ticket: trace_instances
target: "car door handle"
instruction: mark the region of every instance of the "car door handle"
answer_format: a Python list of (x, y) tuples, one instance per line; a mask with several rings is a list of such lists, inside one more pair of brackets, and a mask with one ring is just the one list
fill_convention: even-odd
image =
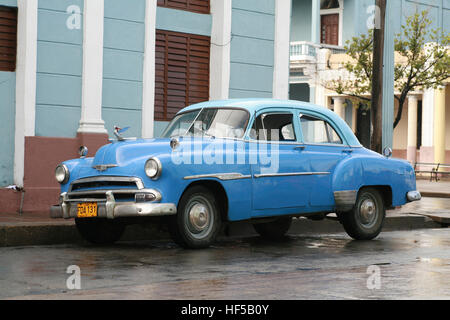
[(301, 151), (305, 150), (306, 148), (307, 147), (303, 145), (301, 146), (296, 146), (294, 149), (294, 150)]
[(346, 149), (341, 152), (349, 154), (353, 153), (353, 149)]

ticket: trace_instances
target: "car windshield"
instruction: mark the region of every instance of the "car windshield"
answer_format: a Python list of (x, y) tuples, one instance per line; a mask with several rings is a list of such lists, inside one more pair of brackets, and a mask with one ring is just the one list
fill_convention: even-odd
[(175, 117), (169, 125), (163, 134), (163, 138), (170, 138), (182, 136), (204, 137), (229, 138), (242, 138), (244, 134), (249, 118), (249, 114), (247, 111), (238, 109), (214, 108), (206, 108), (201, 110), (197, 110), (180, 114)]

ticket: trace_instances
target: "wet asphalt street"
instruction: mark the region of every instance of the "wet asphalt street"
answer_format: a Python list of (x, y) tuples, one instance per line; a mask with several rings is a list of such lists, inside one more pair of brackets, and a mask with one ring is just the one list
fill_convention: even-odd
[[(210, 249), (198, 251), (185, 250), (168, 241), (160, 242), (122, 242), (112, 247), (95, 247), (87, 245), (71, 245), (0, 248), (0, 298), (43, 299), (271, 299), (450, 299), (450, 229), (428, 229), (423, 230), (382, 233), (378, 239), (370, 242), (355, 242), (343, 233), (317, 236), (291, 236), (281, 243), (270, 243), (257, 238), (235, 239), (223, 239)], [(81, 290), (67, 290), (66, 281), (71, 274), (66, 273), (69, 265), (78, 265), (81, 271)]]

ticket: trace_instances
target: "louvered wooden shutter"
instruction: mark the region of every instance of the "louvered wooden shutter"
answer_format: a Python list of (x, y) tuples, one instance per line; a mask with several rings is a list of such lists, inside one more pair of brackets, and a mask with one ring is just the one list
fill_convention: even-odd
[(16, 67), (17, 39), (17, 8), (6, 7), (0, 6), (0, 71), (15, 71)]
[(157, 4), (160, 6), (177, 9), (195, 12), (200, 13), (209, 14), (210, 12), (210, 0), (158, 0)]
[(164, 121), (170, 121), (180, 109), (192, 104), (209, 100), (209, 73), (210, 51), (210, 37), (158, 30), (156, 32), (156, 68), (155, 91), (155, 120)]

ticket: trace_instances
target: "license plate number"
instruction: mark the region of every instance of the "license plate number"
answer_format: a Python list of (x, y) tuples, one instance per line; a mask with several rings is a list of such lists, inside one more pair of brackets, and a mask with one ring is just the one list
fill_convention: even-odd
[(82, 203), (77, 205), (77, 217), (80, 218), (84, 218), (97, 217), (98, 206), (97, 203)]

